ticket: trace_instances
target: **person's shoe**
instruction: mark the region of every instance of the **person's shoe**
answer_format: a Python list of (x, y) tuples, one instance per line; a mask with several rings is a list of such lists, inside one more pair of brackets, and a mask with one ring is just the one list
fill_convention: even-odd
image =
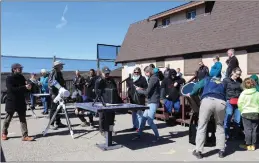
[(107, 137), (105, 136), (105, 132), (102, 131), (100, 132), (103, 137)]
[(157, 137), (151, 142), (155, 143), (159, 141), (160, 139), (161, 138)]
[(244, 144), (242, 144), (238, 146), (242, 149), (248, 150), (248, 147), (251, 147)]
[(43, 111), (42, 114), (43, 115), (48, 115), (48, 112)]
[(139, 128), (135, 130), (137, 131), (135, 132), (139, 132)]
[(58, 128), (58, 126), (56, 125), (50, 125), (50, 129), (55, 130), (59, 129)]
[(35, 139), (33, 137), (25, 136), (26, 137), (22, 137), (22, 141), (33, 141)]
[(225, 156), (225, 151), (220, 150), (218, 154), (219, 154), (219, 158), (224, 158)]
[(90, 126), (93, 130), (94, 126), (94, 123), (90, 123)]
[(59, 128), (63, 128), (67, 127), (67, 126), (63, 124), (61, 122), (56, 124), (58, 127)]
[(8, 138), (6, 134), (2, 134), (2, 140), (7, 140)]
[(83, 122), (79, 125), (82, 127), (84, 127), (88, 126), (87, 123), (88, 122)]
[(202, 159), (203, 157), (202, 153), (199, 151), (194, 150), (192, 154), (198, 159)]
[(135, 141), (140, 140), (141, 137), (139, 135), (135, 137), (131, 140)]
[(251, 145), (250, 148), (251, 151), (255, 151), (255, 145)]
[(131, 131), (136, 131), (138, 129), (134, 127), (129, 130)]

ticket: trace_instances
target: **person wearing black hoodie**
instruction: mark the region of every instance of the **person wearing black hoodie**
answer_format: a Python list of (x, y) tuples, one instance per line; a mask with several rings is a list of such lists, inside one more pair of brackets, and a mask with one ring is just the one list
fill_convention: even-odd
[[(145, 96), (137, 93), (135, 86), (145, 89), (148, 87), (147, 81), (146, 81), (145, 77), (143, 77), (141, 73), (141, 69), (138, 67), (136, 67), (133, 72), (132, 79), (131, 77), (128, 81), (127, 79), (128, 91), (128, 96), (130, 100), (130, 103), (134, 104), (145, 105)], [(139, 116), (137, 118), (137, 111), (132, 111), (132, 118), (133, 126), (132, 130), (138, 130), (141, 120)]]
[(26, 84), (26, 80), (22, 74), (22, 69), (23, 67), (19, 64), (17, 63), (12, 65), (12, 74), (6, 78), (7, 95), (7, 99), (5, 107), (6, 115), (3, 125), (2, 132), (2, 140), (7, 140), (8, 130), (9, 126), (15, 112), (19, 113), (18, 114), (21, 125), (22, 135), (22, 141), (31, 141), (35, 139), (33, 138), (28, 136), (28, 132), (26, 118), (26, 107), (25, 96), (27, 92), (31, 90), (31, 86), (30, 84)]
[(177, 72), (173, 69), (170, 69), (169, 72), (168, 78), (166, 78), (162, 81), (161, 86), (160, 98), (164, 107), (168, 113), (172, 113), (176, 112), (179, 113), (180, 111), (180, 88), (185, 82), (185, 80), (179, 76), (177, 76)]

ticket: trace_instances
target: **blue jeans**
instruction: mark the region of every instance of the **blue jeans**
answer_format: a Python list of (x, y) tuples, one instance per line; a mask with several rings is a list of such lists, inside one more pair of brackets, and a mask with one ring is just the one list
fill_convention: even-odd
[(149, 104), (148, 103), (149, 109), (146, 109), (142, 115), (142, 112), (140, 112), (139, 111), (138, 116), (141, 117), (141, 121), (139, 130), (138, 134), (141, 135), (144, 128), (146, 124), (146, 121), (153, 131), (156, 137), (160, 137), (159, 136), (158, 130), (156, 124), (154, 124), (154, 120), (156, 112), (158, 105), (159, 104), (153, 103)]
[(140, 110), (138, 111), (132, 111), (132, 118), (133, 128), (139, 129), (140, 127), (141, 119), (142, 111)]
[(224, 121), (225, 134), (226, 138), (229, 138), (230, 134), (230, 126), (232, 117), (234, 114), (233, 120), (234, 118), (234, 123), (235, 127), (240, 127), (241, 119), (241, 114), (236, 105), (233, 105), (229, 103), (229, 99), (226, 104), (226, 113)]
[(33, 108), (34, 110), (35, 106), (36, 101), (35, 96), (34, 97), (31, 93), (30, 95), (31, 107), (32, 108)]
[(48, 99), (47, 98), (49, 97), (42, 97), (41, 100), (43, 104), (44, 110), (42, 111), (47, 112), (48, 112)]
[(165, 109), (168, 113), (172, 113), (172, 109), (174, 109), (175, 112), (178, 113), (180, 112), (180, 100), (174, 101), (176, 102), (170, 101), (166, 99), (165, 101), (164, 99), (164, 107)]

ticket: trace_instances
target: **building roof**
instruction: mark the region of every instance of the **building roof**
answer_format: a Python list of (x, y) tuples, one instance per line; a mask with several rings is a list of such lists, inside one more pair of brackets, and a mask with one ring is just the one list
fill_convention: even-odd
[(200, 5), (206, 2), (204, 1), (193, 1), (189, 2), (179, 6), (173, 8), (159, 13), (151, 16), (150, 15), (149, 20), (153, 20), (163, 17), (165, 17), (174, 13), (179, 12), (186, 9), (197, 6), (198, 5)]
[(206, 14), (198, 15), (195, 20), (182, 22), (171, 24), (165, 28), (154, 28), (155, 24), (155, 21), (151, 21), (145, 20), (132, 24), (129, 28), (122, 45), (116, 61), (117, 63), (129, 62), (139, 60), (144, 60), (153, 59), (161, 57), (166, 57), (202, 52), (206, 52), (224, 49), (241, 47), (259, 44), (259, 18), (258, 16), (259, 12), (258, 8), (259, 6), (259, 2), (253, 1), (255, 2), (216, 1), (210, 14)]
[(112, 71), (111, 70), (110, 76), (113, 77), (121, 77), (122, 75), (122, 67), (116, 69)]

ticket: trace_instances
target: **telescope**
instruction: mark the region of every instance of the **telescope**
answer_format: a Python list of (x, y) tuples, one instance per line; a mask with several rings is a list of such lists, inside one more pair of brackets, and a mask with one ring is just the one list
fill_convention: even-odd
[(66, 97), (67, 99), (70, 95), (70, 92), (64, 88), (60, 86), (60, 84), (55, 80), (51, 83), (51, 87), (52, 86), (56, 87), (59, 91), (58, 95), (57, 95), (53, 101), (54, 103), (63, 102)]
[(65, 99), (69, 97), (70, 96), (70, 92), (64, 88), (60, 86), (60, 84), (55, 80), (51, 83), (51, 87), (52, 86), (56, 87), (59, 91), (58, 95), (54, 98), (53, 102), (58, 104), (57, 108), (54, 114), (48, 124), (46, 128), (43, 132), (43, 136), (45, 136), (46, 135), (49, 128), (52, 123), (55, 119), (57, 114), (58, 114), (59, 110), (62, 109), (66, 119), (68, 128), (70, 131), (71, 137), (74, 138), (73, 135), (74, 135), (73, 130), (71, 126), (71, 123), (68, 116), (67, 109), (65, 103)]

